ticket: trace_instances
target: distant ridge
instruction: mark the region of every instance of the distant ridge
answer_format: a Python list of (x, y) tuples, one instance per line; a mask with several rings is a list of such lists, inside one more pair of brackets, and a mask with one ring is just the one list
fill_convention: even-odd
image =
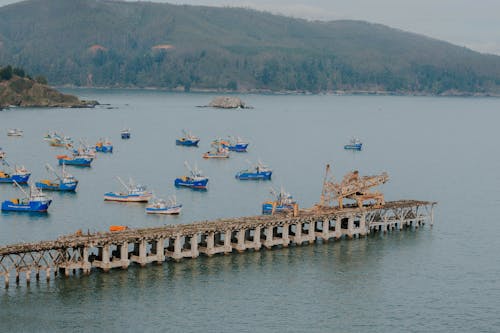
[(500, 56), (482, 54), (441, 41), (376, 24), (358, 21), (311, 22), (247, 9), (96, 0), (31, 0), (0, 7), (0, 66), (8, 63), (23, 67), (34, 75), (43, 74), (55, 85), (118, 87), (156, 87), (164, 89), (296, 92), (352, 92), (455, 95), (500, 94)]

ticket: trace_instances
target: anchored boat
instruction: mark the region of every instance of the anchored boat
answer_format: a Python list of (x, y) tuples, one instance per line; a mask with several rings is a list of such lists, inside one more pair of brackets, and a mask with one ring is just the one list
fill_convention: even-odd
[(130, 139), (131, 133), (131, 132), (130, 128), (126, 128), (128, 129), (123, 129), (121, 132), (121, 138), (124, 139)]
[(187, 187), (197, 189), (206, 189), (208, 181), (208, 177), (202, 175), (201, 169), (200, 171), (195, 164), (193, 170), (187, 162), (183, 162), (190, 173), (190, 176), (184, 176), (175, 179), (174, 184), (177, 187)]
[(153, 196), (151, 192), (147, 191), (146, 186), (136, 184), (130, 179), (128, 184), (122, 181), (121, 177), (116, 177), (123, 187), (125, 188), (126, 192), (108, 192), (104, 194), (104, 200), (109, 201), (132, 202), (148, 202), (151, 198)]
[(14, 184), (24, 193), (25, 197), (6, 200), (2, 203), (1, 210), (4, 211), (10, 211), (33, 212), (46, 212), (52, 201), (52, 199), (45, 194), (39, 189), (32, 185), (30, 187), (30, 193), (28, 194), (18, 183), (14, 181)]
[(10, 136), (23, 136), (23, 130), (15, 128), (16, 129), (8, 129), (7, 131), (7, 135)]
[(90, 167), (93, 160), (93, 157), (86, 155), (76, 155), (72, 156), (64, 155), (59, 155), (55, 157), (59, 160), (58, 161), (59, 165), (70, 165), (77, 166)]
[(269, 167), (265, 165), (259, 160), (257, 164), (248, 169), (240, 171), (235, 175), (235, 178), (242, 180), (269, 180), (271, 179), (272, 171)]
[(223, 145), (219, 142), (214, 142), (216, 143), (212, 143), (212, 150), (209, 151), (203, 154), (203, 158), (207, 158), (205, 159), (212, 158), (229, 158), (229, 151), (228, 149), (223, 147)]
[(219, 142), (223, 147), (228, 149), (229, 151), (242, 152), (247, 152), (247, 148), (249, 144), (248, 142), (239, 137), (233, 138), (235, 137), (229, 137), (228, 140), (218, 139), (219, 140), (214, 140), (214, 142)]
[(198, 144), (200, 140), (200, 138), (191, 134), (191, 133), (185, 130), (183, 130), (183, 132), (184, 136), (176, 140), (176, 145), (187, 146), (198, 146)]
[(48, 164), (46, 164), (46, 168), (49, 174), (53, 174), (55, 176), (55, 180), (45, 179), (39, 181), (35, 183), (35, 186), (40, 189), (56, 191), (75, 191), (79, 181), (65, 170), (65, 165), (63, 164), (62, 170), (62, 174), (60, 175)]
[(362, 142), (357, 138), (353, 137), (350, 141), (349, 144), (344, 145), (344, 149), (347, 150), (358, 150), (358, 151), (362, 150)]
[(178, 204), (174, 195), (166, 200), (154, 197), (150, 201), (150, 202), (146, 207), (146, 213), (151, 214), (168, 214), (175, 215), (180, 214), (182, 208), (182, 204)]
[(107, 139), (102, 139), (98, 141), (95, 146), (95, 150), (98, 152), (109, 153), (107, 152), (112, 153), (113, 151), (113, 146), (111, 142)]
[(16, 182), (20, 184), (24, 184), (27, 183), (31, 174), (24, 166), (17, 166), (11, 167), (5, 159), (1, 159), (2, 165), (6, 166), (10, 172), (4, 170), (0, 170), (0, 183), (12, 183)]
[(282, 187), (279, 192), (272, 188), (271, 193), (275, 197), (275, 201), (267, 201), (262, 204), (262, 214), (269, 215), (273, 215), (276, 213), (284, 212), (284, 213), (288, 212), (292, 212), (294, 216), (298, 214), (298, 204), (289, 193), (285, 192)]
[(4, 152), (0, 146), (0, 160), (5, 158), (6, 156), (5, 150)]

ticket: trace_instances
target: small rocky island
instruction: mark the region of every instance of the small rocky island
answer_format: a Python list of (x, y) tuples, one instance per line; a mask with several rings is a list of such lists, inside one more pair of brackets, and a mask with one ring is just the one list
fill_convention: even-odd
[(225, 109), (242, 108), (249, 108), (241, 99), (237, 97), (225, 96), (218, 96), (214, 98), (213, 98), (211, 102), (208, 104), (208, 107), (221, 108)]
[(100, 104), (96, 101), (89, 101), (81, 100), (77, 97), (72, 95), (62, 93), (47, 85), (46, 79), (42, 77), (38, 77), (34, 79), (24, 73), (24, 70), (17, 68), (13, 68), (10, 66), (0, 68), (0, 109), (11, 106), (28, 107), (53, 107), (76, 108), (90, 108)]

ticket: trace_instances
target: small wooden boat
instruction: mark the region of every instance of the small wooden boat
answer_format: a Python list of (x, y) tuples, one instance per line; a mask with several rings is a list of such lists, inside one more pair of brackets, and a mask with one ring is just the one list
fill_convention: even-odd
[(200, 140), (201, 139), (193, 135), (189, 132), (185, 130), (183, 130), (184, 136), (176, 140), (176, 145), (187, 146), (198, 146), (198, 144)]
[(112, 225), (109, 227), (109, 231), (111, 232), (115, 232), (124, 231), (128, 229), (128, 227), (127, 226), (119, 225)]
[(111, 142), (107, 139), (103, 140), (102, 139), (98, 141), (95, 146), (95, 151), (99, 152), (108, 153), (112, 153), (113, 151), (113, 146)]
[(203, 154), (203, 158), (215, 158), (219, 159), (224, 158), (229, 158), (229, 151), (226, 147), (225, 149), (220, 142), (216, 142), (218, 143), (212, 144), (213, 149)]
[(362, 142), (357, 138), (353, 137), (350, 141), (349, 144), (344, 145), (344, 149), (347, 150), (358, 150), (358, 151), (362, 150)]
[(66, 172), (64, 163), (62, 169), (62, 174), (60, 175), (48, 164), (46, 164), (46, 168), (49, 173), (55, 175), (55, 180), (45, 179), (39, 181), (35, 183), (36, 187), (44, 190), (61, 191), (75, 191), (78, 184), (78, 180), (70, 174)]
[(206, 189), (208, 181), (208, 177), (202, 175), (201, 169), (200, 171), (195, 164), (193, 170), (186, 161), (184, 163), (190, 174), (189, 176), (183, 176), (175, 179), (174, 184), (177, 187), (187, 187), (195, 189)]
[(4, 170), (0, 170), (0, 183), (12, 183), (16, 182), (19, 184), (23, 184), (27, 183), (31, 175), (31, 173), (23, 166), (17, 166), (11, 167), (6, 160), (2, 159), (1, 161), (3, 165), (7, 167), (8, 171)]
[(273, 215), (276, 213), (283, 213), (292, 212), (294, 216), (298, 214), (298, 205), (297, 203), (290, 194), (285, 192), (282, 187), (280, 191), (276, 191), (275, 189), (271, 189), (271, 192), (275, 198), (273, 201), (267, 201), (262, 204), (262, 214), (269, 215)]
[(244, 170), (238, 172), (235, 176), (235, 178), (242, 180), (270, 180), (272, 175), (272, 171), (269, 167), (265, 165), (260, 161), (258, 161), (256, 165), (251, 168)]
[(131, 133), (131, 132), (130, 128), (126, 128), (128, 129), (123, 129), (121, 132), (121, 139), (130, 139)]
[(53, 200), (45, 194), (39, 189), (32, 185), (30, 188), (30, 193), (28, 194), (18, 183), (14, 181), (14, 184), (24, 193), (25, 197), (23, 198), (17, 198), (3, 201), (1, 208), (2, 211), (8, 211), (31, 212), (47, 212), (48, 208)]
[(104, 194), (104, 200), (107, 201), (132, 202), (147, 202), (153, 197), (152, 193), (146, 190), (146, 186), (136, 184), (131, 180), (129, 180), (129, 184), (125, 184), (120, 177), (116, 177), (121, 184), (126, 190), (126, 192), (108, 192)]
[(166, 200), (154, 197), (150, 201), (146, 208), (146, 213), (151, 214), (166, 214), (175, 215), (180, 214), (182, 208), (182, 204), (178, 204), (174, 195)]
[(23, 136), (23, 130), (15, 128), (13, 129), (8, 129), (7, 131), (7, 135), (10, 136), (16, 136), (18, 137)]

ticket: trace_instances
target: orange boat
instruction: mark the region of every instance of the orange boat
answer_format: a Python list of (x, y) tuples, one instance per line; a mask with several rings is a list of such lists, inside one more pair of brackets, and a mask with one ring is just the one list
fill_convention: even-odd
[(113, 225), (109, 227), (109, 231), (112, 232), (124, 231), (128, 229), (128, 227), (127, 226), (117, 225)]

